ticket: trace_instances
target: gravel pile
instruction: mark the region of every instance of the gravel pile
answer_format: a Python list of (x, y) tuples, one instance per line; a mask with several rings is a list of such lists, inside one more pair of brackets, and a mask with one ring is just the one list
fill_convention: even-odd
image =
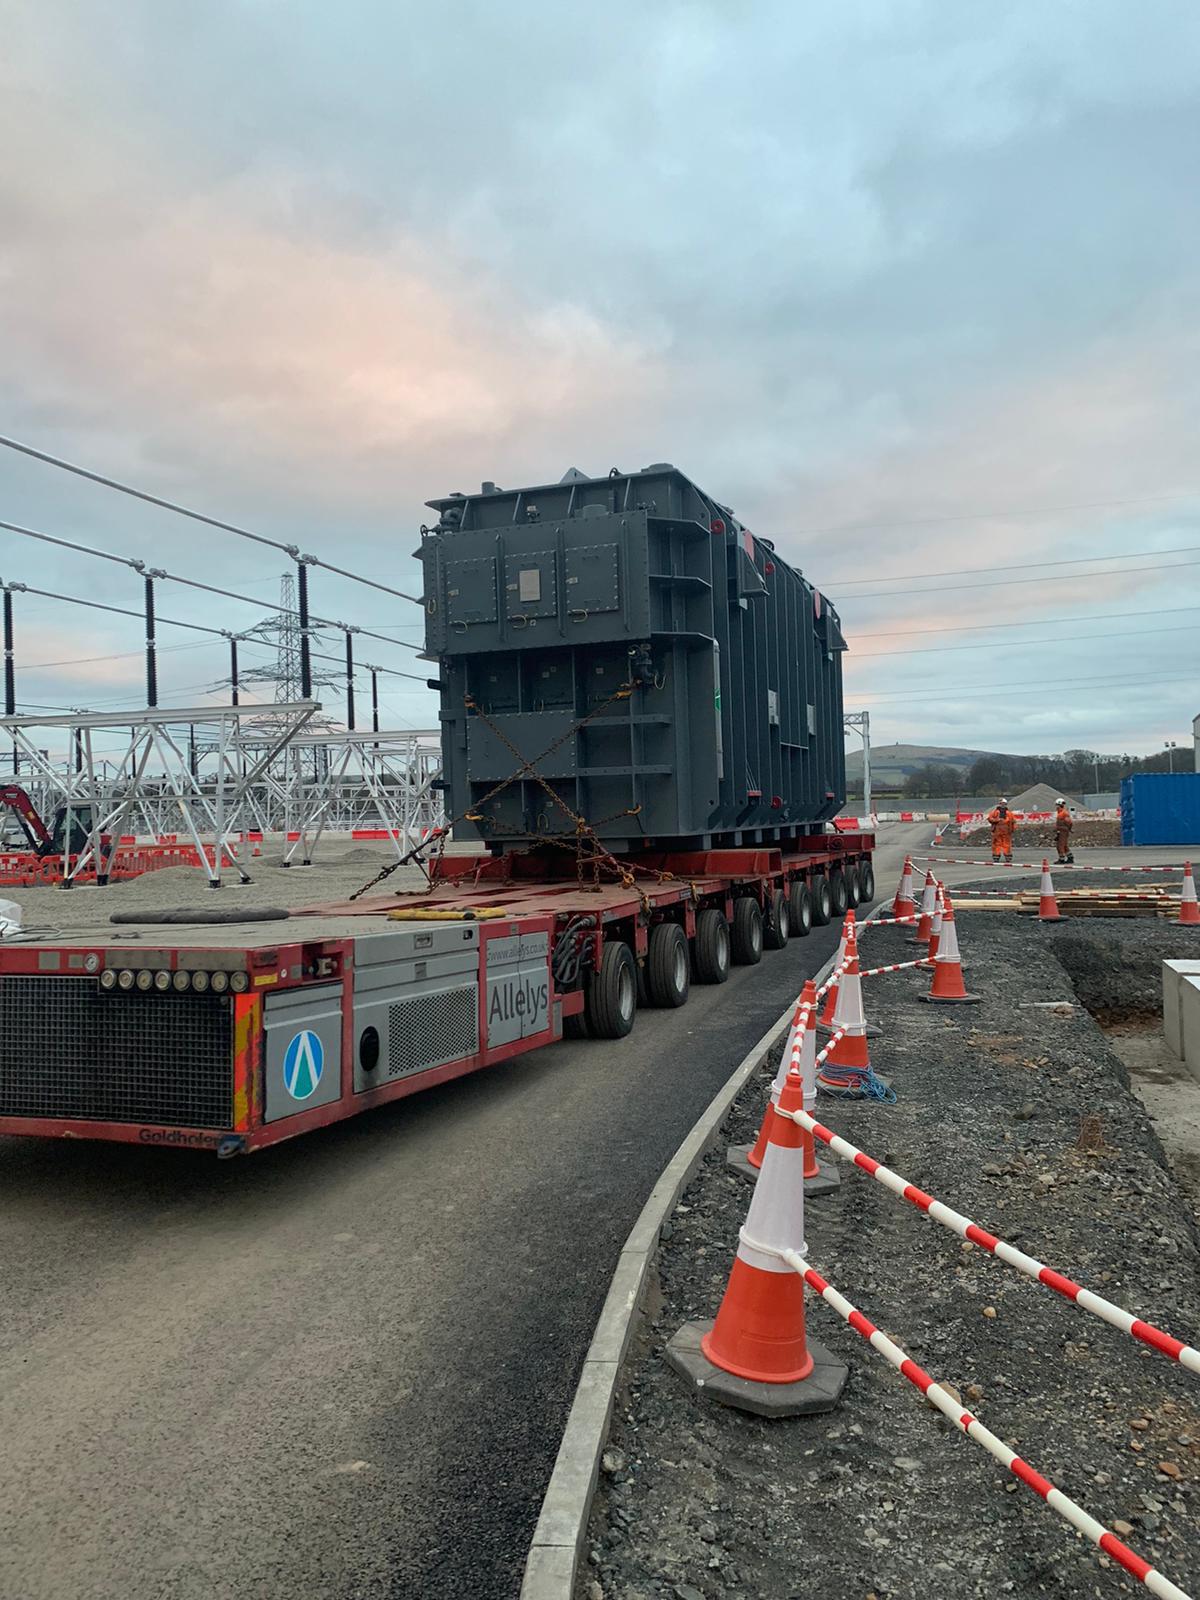
[[(724, 1167), (724, 1145), (753, 1135), (774, 1062), (751, 1082), (664, 1233), (655, 1284), (627, 1367), (578, 1583), (581, 1600), (756, 1596), (766, 1600), (889, 1600), (902, 1596), (1052, 1595), (1064, 1600), (1142, 1591), (938, 1414), (829, 1309), (809, 1296), (809, 1330), (852, 1366), (845, 1402), (830, 1416), (773, 1423), (702, 1402), (664, 1363), (661, 1347), (683, 1321), (716, 1313), (750, 1189)], [(969, 987), (985, 997), (982, 1007), (944, 1010), (914, 1003), (924, 978), (910, 972), (870, 981), (866, 1003), (887, 1033), (872, 1044), (873, 1062), (899, 1092), (896, 1106), (822, 1101), (824, 1120), (860, 1146), (1007, 1239), (1185, 1339), (1200, 1333), (1200, 1239), (1145, 1112), (1096, 1022), (1075, 1000), (1070, 973), (1078, 972), (1114, 1006), (1143, 1004), (1159, 926), (1125, 922), (1040, 928), (1018, 918), (980, 912), (960, 918)], [(927, 1220), (863, 1174), (844, 1167), (842, 1189), (807, 1208), (808, 1251), (812, 1264), (1027, 1459), (1180, 1585), (1200, 1590), (1200, 1384), (1191, 1376)], [(911, 956), (900, 929), (868, 934), (871, 964)]]

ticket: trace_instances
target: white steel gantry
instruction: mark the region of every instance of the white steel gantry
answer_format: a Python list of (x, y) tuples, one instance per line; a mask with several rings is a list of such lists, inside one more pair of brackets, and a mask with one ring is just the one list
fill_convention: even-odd
[[(77, 812), (88, 834), (86, 846), (72, 857), (68, 849), (63, 856), (63, 885), (68, 886), (84, 873), (95, 872), (98, 882), (108, 881), (102, 834), (116, 839), (124, 829), (139, 822), (158, 834), (167, 815), (174, 814), (177, 829), (187, 834), (212, 888), (220, 887), (222, 864), (232, 865), (242, 882), (250, 881), (240, 860), (235, 834), (251, 826), (259, 808), (254, 803), (266, 773), (321, 707), (315, 700), (272, 705), (270, 733), (261, 737), (254, 760), (246, 760), (239, 735), (243, 723), (263, 716), (262, 706), (210, 706), (1, 717), (0, 722), (37, 779), (44, 806), (65, 806), (65, 839), (71, 840), (73, 815)], [(50, 729), (68, 730), (76, 758), (59, 766), (36, 743), (34, 732)], [(216, 768), (200, 780), (193, 754), (177, 735), (183, 726), (206, 735), (206, 758)], [(93, 737), (97, 732), (125, 735), (125, 747), (100, 765), (95, 756)], [(152, 758), (162, 767), (150, 773)]]

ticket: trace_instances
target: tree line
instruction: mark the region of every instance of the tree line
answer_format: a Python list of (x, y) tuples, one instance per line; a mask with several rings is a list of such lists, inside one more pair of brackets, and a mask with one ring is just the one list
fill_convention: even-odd
[[(901, 791), (907, 798), (1015, 794), (1036, 783), (1045, 783), (1066, 795), (1116, 792), (1122, 778), (1134, 773), (1168, 772), (1172, 765), (1172, 753), (1165, 750), (1143, 757), (1106, 755), (1084, 749), (1072, 749), (1058, 755), (1030, 756), (981, 756), (966, 770), (944, 763), (927, 763), (908, 776)], [(1193, 770), (1190, 743), (1173, 751), (1173, 767), (1176, 772)]]

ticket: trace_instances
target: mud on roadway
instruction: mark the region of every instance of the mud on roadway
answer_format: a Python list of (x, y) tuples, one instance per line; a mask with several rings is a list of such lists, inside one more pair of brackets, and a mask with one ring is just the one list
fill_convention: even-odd
[[(750, 1196), (749, 1184), (725, 1168), (725, 1146), (754, 1136), (779, 1052), (749, 1083), (665, 1232), (617, 1405), (577, 1584), (578, 1600), (706, 1600), (743, 1595), (778, 1600), (884, 1600), (1012, 1595), (1074, 1600), (1145, 1591), (946, 1420), (813, 1294), (808, 1296), (808, 1330), (851, 1366), (844, 1402), (828, 1416), (769, 1422), (701, 1400), (664, 1363), (663, 1344), (683, 1322), (716, 1314)], [(867, 1014), (886, 1030), (871, 1046), (873, 1066), (895, 1086), (895, 1106), (820, 1098), (817, 1115), (832, 1129), (1003, 1238), (1189, 1343), (1200, 1335), (1200, 1236), (1195, 1213), (1122, 1059), (1128, 1038), (1160, 1039), (1160, 960), (1199, 953), (1195, 934), (1163, 922), (1078, 920), (1047, 927), (1007, 912), (958, 917), (968, 988), (982, 996), (981, 1006), (939, 1009), (916, 1002), (928, 978), (913, 970), (866, 981)], [(841, 1162), (841, 1189), (805, 1207), (809, 1262), (1025, 1459), (1183, 1589), (1200, 1594), (1200, 1380), (938, 1226), (860, 1171)], [(911, 959), (906, 931), (880, 928), (863, 939), (866, 965)], [(1177, 1092), (1163, 1082), (1148, 1097), (1170, 1132)]]

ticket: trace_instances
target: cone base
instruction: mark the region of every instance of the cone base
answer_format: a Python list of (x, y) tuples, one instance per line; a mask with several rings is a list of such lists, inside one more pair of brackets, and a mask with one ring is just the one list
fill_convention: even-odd
[[(817, 1161), (818, 1175), (804, 1178), (804, 1191), (806, 1199), (817, 1198), (837, 1190), (841, 1183), (840, 1169), (835, 1162), (823, 1160), (819, 1155)], [(726, 1165), (729, 1170), (753, 1181), (757, 1180), (760, 1169), (755, 1167), (748, 1159), (752, 1146), (748, 1145), (727, 1146), (726, 1155)]]
[(1055, 923), (1068, 920), (1063, 914), (1059, 913), (1045, 915), (1039, 914), (1037, 920), (1041, 923)]
[[(865, 1030), (867, 1038), (878, 1038), (883, 1037), (883, 1029), (868, 1021)], [(831, 1025), (821, 1022), (816, 1023), (816, 1029), (819, 1034), (829, 1037), (837, 1030)]]
[(712, 1320), (685, 1323), (665, 1346), (665, 1356), (670, 1366), (695, 1388), (702, 1398), (767, 1417), (821, 1414), (835, 1409), (849, 1379), (849, 1368), (817, 1340), (807, 1338), (807, 1348), (813, 1364), (808, 1376), (793, 1382), (766, 1383), (735, 1376), (714, 1365), (703, 1353), (700, 1342), (713, 1328)]
[(924, 993), (917, 996), (920, 1001), (936, 1004), (977, 1004), (982, 1003), (982, 996), (966, 993), (960, 996), (940, 996)]

